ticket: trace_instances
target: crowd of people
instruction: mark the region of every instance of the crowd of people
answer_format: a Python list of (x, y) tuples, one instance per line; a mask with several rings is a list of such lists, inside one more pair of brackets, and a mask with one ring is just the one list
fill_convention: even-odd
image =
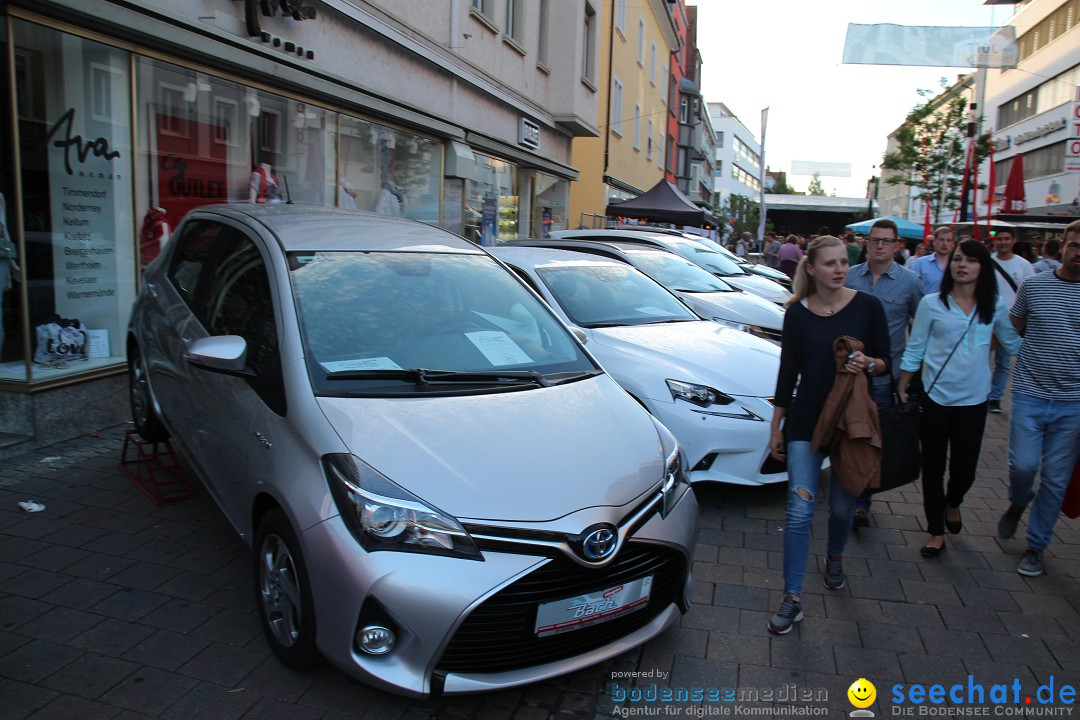
[(769, 452), (787, 465), (789, 478), (784, 533), (784, 597), (767, 628), (784, 635), (802, 618), (802, 596), (821, 469), (827, 456), (831, 463), (824, 585), (832, 591), (846, 586), (842, 555), (854, 528), (871, 525), (871, 492), (877, 485), (884, 442), (877, 409), (918, 397), (926, 542), (918, 551), (923, 558), (936, 559), (947, 549), (946, 536), (963, 532), (963, 499), (973, 485), (988, 413), (999, 413), (1010, 374), (1012, 381), (1009, 427), (1009, 504), (997, 524), (1000, 538), (1012, 538), (1030, 505), (1025, 549), (1016, 568), (1025, 577), (1045, 573), (1044, 550), (1049, 544), (1080, 450), (1080, 220), (1067, 226), (1061, 241), (1044, 244), (1041, 257), (1026, 257), (1011, 232), (999, 229), (991, 245), (940, 226), (911, 252), (905, 252), (896, 224), (886, 219), (875, 222), (866, 237), (833, 237), (827, 230), (810, 239), (767, 234), (761, 247), (763, 261), (793, 278), (793, 293), (787, 304)]

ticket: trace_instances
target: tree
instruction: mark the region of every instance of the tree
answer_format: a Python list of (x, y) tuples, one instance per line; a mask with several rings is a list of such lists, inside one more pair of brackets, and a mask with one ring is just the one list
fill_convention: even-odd
[[(750, 232), (753, 236), (757, 235), (760, 212), (760, 206), (757, 200), (737, 194), (732, 194), (722, 203), (714, 209), (714, 213), (720, 221), (722, 226), (729, 229), (737, 235), (743, 232)], [(767, 221), (766, 228), (772, 229), (771, 223)]]
[(795, 189), (786, 183), (786, 180), (783, 176), (775, 180), (772, 189), (767, 191), (773, 194), (799, 194)]
[(824, 196), (826, 193), (822, 185), (819, 175), (815, 173), (812, 177), (812, 179), (808, 186), (807, 195), (816, 196)]
[[(886, 155), (880, 167), (897, 172), (884, 179), (889, 185), (906, 184), (916, 191), (916, 198), (921, 202), (929, 201), (932, 215), (936, 217), (948, 210), (956, 210), (960, 205), (966, 155), (968, 118), (967, 101), (961, 94), (949, 98), (947, 94), (918, 105), (909, 113), (904, 123), (896, 134), (898, 149)], [(989, 153), (989, 133), (984, 133), (975, 139), (975, 166), (976, 170)], [(919, 90), (919, 95), (926, 98), (934, 92), (929, 90)]]

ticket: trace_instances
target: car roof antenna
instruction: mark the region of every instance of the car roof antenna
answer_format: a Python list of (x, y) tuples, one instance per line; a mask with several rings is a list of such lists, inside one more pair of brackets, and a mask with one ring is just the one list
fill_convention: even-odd
[(286, 194), (286, 204), (293, 204), (291, 197), (291, 192), (289, 186), (288, 179), (287, 175), (283, 173), (282, 177), (284, 182)]

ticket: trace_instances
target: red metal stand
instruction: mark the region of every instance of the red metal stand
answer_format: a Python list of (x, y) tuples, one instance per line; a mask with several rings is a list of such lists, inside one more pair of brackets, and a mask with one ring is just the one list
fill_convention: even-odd
[[(195, 489), (190, 485), (183, 467), (169, 441), (155, 442), (148, 442), (140, 438), (135, 429), (126, 430), (119, 469), (153, 502), (158, 505), (196, 498)], [(129, 445), (134, 446), (135, 456), (132, 460), (128, 458)], [(130, 467), (133, 463), (135, 467), (134, 473)]]

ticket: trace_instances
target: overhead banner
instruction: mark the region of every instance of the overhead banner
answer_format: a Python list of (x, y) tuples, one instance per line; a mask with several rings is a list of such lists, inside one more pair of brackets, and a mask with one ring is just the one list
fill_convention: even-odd
[(816, 175), (824, 177), (851, 177), (851, 163), (810, 161), (800, 160), (793, 160), (791, 165), (790, 174), (795, 175), (807, 175), (811, 176)]
[(849, 23), (843, 55), (843, 64), (866, 64), (971, 68), (1010, 68), (1016, 65), (1018, 58), (1015, 28), (1007, 25), (1000, 28), (985, 27), (913, 26), (890, 24), (861, 24)]

